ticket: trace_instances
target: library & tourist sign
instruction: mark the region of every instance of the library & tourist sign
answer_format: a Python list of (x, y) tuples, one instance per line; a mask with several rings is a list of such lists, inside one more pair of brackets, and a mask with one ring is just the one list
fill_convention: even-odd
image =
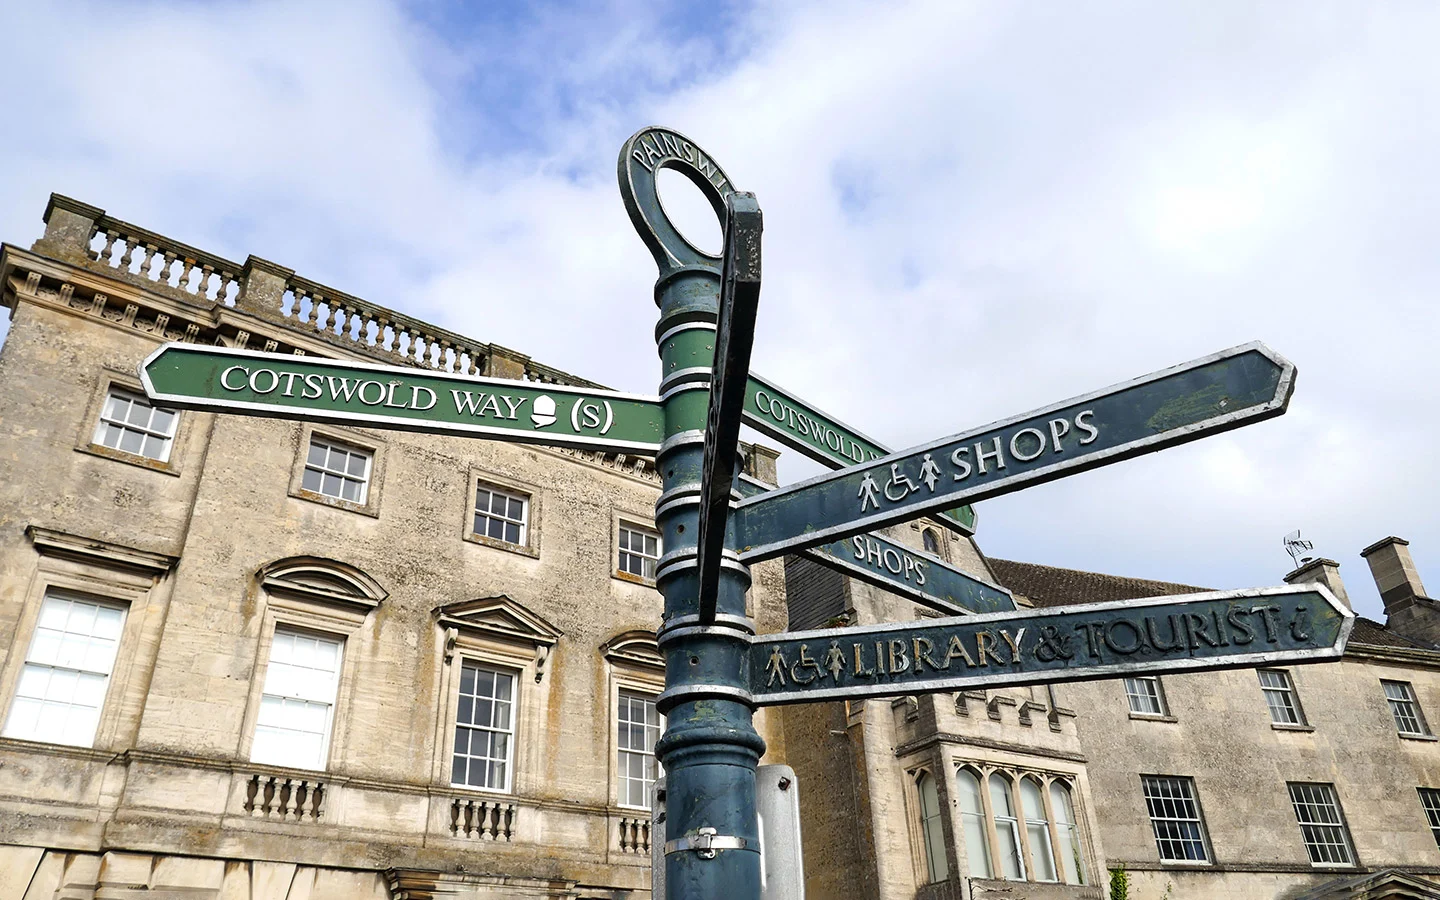
[(750, 646), (751, 692), (758, 706), (1117, 677), (1139, 674), (1319, 662), (1340, 656), (1354, 618), (1323, 585), (1311, 585), (1202, 593), (871, 626), (795, 632), (757, 638)]

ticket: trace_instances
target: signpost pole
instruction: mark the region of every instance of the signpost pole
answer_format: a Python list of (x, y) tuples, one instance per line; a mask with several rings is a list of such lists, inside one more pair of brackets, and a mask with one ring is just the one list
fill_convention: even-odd
[(766, 745), (754, 729), (748, 663), (753, 624), (745, 614), (745, 594), (751, 578), (739, 562), (720, 567), (713, 622), (701, 625), (698, 547), (704, 438), (708, 415), (721, 283), (721, 260), (695, 249), (668, 221), (656, 193), (655, 174), (662, 166), (678, 170), (699, 187), (723, 222), (726, 196), (734, 191), (726, 175), (694, 141), (668, 129), (647, 128), (627, 140), (618, 162), (621, 192), (632, 221), (660, 268), (654, 295), (661, 314), (655, 331), (663, 372), (660, 388), (665, 433), (655, 461), (663, 482), (655, 513), (664, 551), (656, 569), (656, 584), (664, 598), (664, 619), (657, 638), (666, 660), (666, 687), (657, 704), (668, 724), (655, 752), (665, 771), (665, 890), (669, 898), (759, 900), (760, 862), (756, 809), (756, 768)]

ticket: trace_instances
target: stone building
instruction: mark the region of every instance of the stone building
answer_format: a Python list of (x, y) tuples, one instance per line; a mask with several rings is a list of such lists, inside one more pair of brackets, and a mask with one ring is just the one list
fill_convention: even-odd
[[(234, 263), (55, 195), (35, 246), (0, 250), (0, 297), (12, 324), (0, 357), (0, 869), (0, 900), (301, 900), (327, 898), (645, 897), (649, 884), (649, 811), (662, 667), (654, 635), (662, 604), (650, 581), (661, 548), (651, 519), (660, 484), (649, 459), (370, 429), (155, 409), (140, 394), (135, 365), (165, 339), (433, 368), (494, 377), (594, 386), (512, 350), (463, 337), (312, 281), (257, 257)], [(1424, 714), (1439, 703), (1437, 619), (1402, 541), (1390, 538), (1366, 550), (1386, 604), (1388, 623), (1360, 622), (1342, 663), (789, 707), (757, 715), (768, 756), (798, 770), (810, 898), (1100, 898), (1123, 865), (1133, 898), (1438, 896), (1427, 875), (1440, 873), (1440, 756)], [(755, 566), (750, 610), (759, 631), (914, 619), (928, 610), (797, 559)], [(1021, 602), (1044, 607), (1196, 590), (984, 558), (973, 538), (921, 521), (889, 535), (1014, 590)], [(1323, 580), (1344, 597), (1335, 564), (1320, 559), (1289, 578)], [(774, 453), (756, 447), (751, 474), (773, 479)]]

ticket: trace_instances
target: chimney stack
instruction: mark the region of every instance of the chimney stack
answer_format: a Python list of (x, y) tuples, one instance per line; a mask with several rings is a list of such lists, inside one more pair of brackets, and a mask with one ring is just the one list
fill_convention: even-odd
[(1425, 595), (1425, 591), (1408, 549), (1409, 541), (1391, 535), (1362, 550), (1361, 555), (1367, 560), (1386, 611), (1388, 627), (1406, 636), (1434, 644), (1440, 643), (1440, 604)]
[(1331, 559), (1320, 558), (1306, 561), (1298, 568), (1283, 577), (1286, 584), (1318, 583), (1324, 585), (1346, 608), (1353, 608), (1339, 573), (1339, 564)]

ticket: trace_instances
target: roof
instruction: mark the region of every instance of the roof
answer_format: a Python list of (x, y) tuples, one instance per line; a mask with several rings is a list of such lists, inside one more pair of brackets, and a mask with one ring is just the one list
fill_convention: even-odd
[(1097, 573), (994, 558), (987, 558), (992, 570), (1001, 584), (1031, 600), (1036, 607), (1047, 607), (1124, 600), (1208, 591), (1212, 588)]
[[(1212, 588), (1084, 571), (988, 557), (991, 569), (1000, 584), (1027, 598), (1038, 608), (1107, 602), (1208, 591)], [(1357, 616), (1350, 640), (1354, 644), (1413, 650), (1434, 650), (1430, 646), (1402, 635), (1371, 619)]]

